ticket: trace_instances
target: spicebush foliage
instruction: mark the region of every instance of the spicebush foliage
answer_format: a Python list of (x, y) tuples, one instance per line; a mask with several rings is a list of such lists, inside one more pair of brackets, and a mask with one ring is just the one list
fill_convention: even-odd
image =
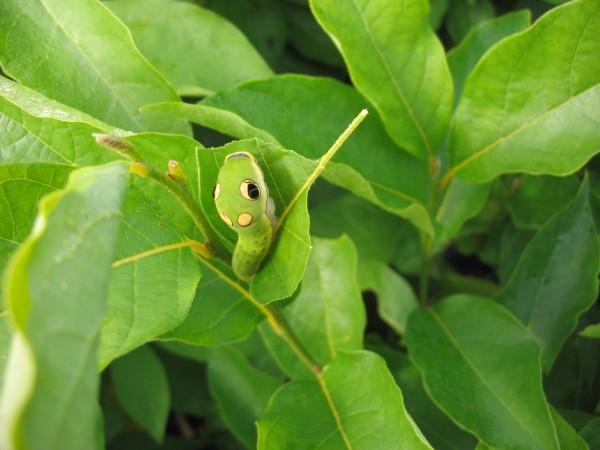
[[(107, 449), (481, 449), (570, 450), (600, 449), (600, 313), (598, 305), (600, 194), (600, 1), (525, 0), (505, 2), (486, 0), (195, 0), (1, 0), (0, 9), (0, 267), (3, 271), (0, 322), (0, 448), (34, 450)], [(271, 251), (250, 285), (237, 279), (228, 261), (237, 237), (218, 217), (211, 194), (224, 158), (233, 151), (250, 151), (262, 168), (280, 219)], [(363, 107), (371, 112), (326, 167), (309, 195), (301, 190), (331, 144)], [(121, 151), (100, 147), (94, 136), (108, 133)], [(168, 160), (177, 160), (181, 171), (165, 178)]]

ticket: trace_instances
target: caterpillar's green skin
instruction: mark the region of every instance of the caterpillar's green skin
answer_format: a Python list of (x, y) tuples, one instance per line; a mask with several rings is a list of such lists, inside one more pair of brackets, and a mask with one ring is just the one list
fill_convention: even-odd
[[(222, 219), (238, 234), (238, 240), (233, 254), (232, 265), (234, 273), (242, 280), (250, 281), (259, 269), (262, 262), (269, 250), (273, 237), (273, 232), (275, 221), (273, 200), (269, 196), (268, 188), (264, 180), (263, 172), (252, 155), (245, 152), (236, 152), (227, 156), (223, 165), (220, 170), (213, 194), (217, 210)], [(246, 225), (250, 216), (251, 222)]]

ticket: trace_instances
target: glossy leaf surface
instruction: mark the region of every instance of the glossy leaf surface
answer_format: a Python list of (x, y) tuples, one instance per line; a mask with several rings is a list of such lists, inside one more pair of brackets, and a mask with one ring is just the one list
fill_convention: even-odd
[(542, 360), (544, 369), (549, 370), (563, 343), (576, 325), (579, 315), (590, 307), (597, 297), (598, 289), (597, 279), (599, 251), (589, 199), (589, 187), (586, 179), (575, 199), (555, 215), (537, 232), (524, 250), (513, 273), (500, 297), (500, 301), (522, 321), (536, 338), (542, 349)]
[(502, 41), (484, 56), (466, 83), (455, 117), (450, 139), (451, 173), (475, 182), (489, 181), (500, 174), (514, 172), (561, 175), (572, 173), (598, 151), (600, 111), (600, 61), (596, 56), (600, 50), (600, 4), (594, 0), (577, 0), (552, 10), (526, 31)]
[(316, 18), (342, 53), (354, 85), (377, 109), (390, 135), (396, 143), (411, 153), (421, 158), (432, 157), (440, 148), (444, 140), (451, 113), (453, 96), (452, 81), (441, 43), (431, 29), (428, 21), (429, 9), (428, 2), (421, 0), (410, 0), (398, 3), (393, 0), (310, 0), (310, 6)]
[(275, 393), (258, 425), (258, 450), (316, 448), (336, 450), (341, 448), (364, 449), (399, 449), (414, 450), (431, 448), (404, 408), (402, 393), (395, 383), (382, 358), (368, 351), (342, 353), (324, 368), (320, 381), (294, 381), (284, 386)]
[(56, 450), (79, 449), (82, 442), (94, 442), (96, 434), (97, 398), (99, 384), (98, 365), (99, 332), (104, 313), (109, 280), (109, 272), (117, 236), (121, 203), (126, 186), (127, 166), (121, 162), (96, 168), (86, 168), (73, 173), (65, 189), (51, 194), (42, 201), (33, 232), (12, 259), (8, 269), (5, 293), (13, 322), (16, 326), (6, 373), (1, 406), (2, 447)]

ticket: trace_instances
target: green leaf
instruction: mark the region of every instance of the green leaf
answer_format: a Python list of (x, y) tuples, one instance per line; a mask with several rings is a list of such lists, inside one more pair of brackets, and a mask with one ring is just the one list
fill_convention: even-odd
[(450, 5), (447, 16), (446, 23), (447, 30), (455, 43), (461, 42), (469, 32), (481, 22), (490, 19), (494, 17), (494, 10), (490, 0), (450, 0)]
[(342, 57), (337, 49), (326, 34), (319, 26), (310, 12), (307, 8), (302, 8), (292, 5), (285, 5), (286, 18), (288, 29), (288, 39), (292, 46), (303, 56), (308, 59), (319, 62), (328, 66), (338, 68), (344, 68), (344, 63)]
[[(203, 100), (201, 105), (228, 111), (238, 116), (224, 118), (199, 108), (197, 115), (188, 107), (164, 106), (193, 121), (212, 128), (217, 121), (219, 131), (240, 138), (254, 137), (265, 138), (256, 133), (256, 129), (263, 130), (285, 147), (292, 149), (310, 159), (320, 158), (358, 112), (369, 105), (353, 88), (335, 80), (295, 75), (285, 75), (268, 80), (245, 83), (237, 88), (223, 92)], [(326, 179), (374, 203), (392, 213), (407, 218), (424, 231), (431, 233), (432, 229), (429, 217), (425, 207), (429, 193), (429, 177), (426, 163), (406, 154), (392, 142), (376, 114), (370, 114), (361, 124), (336, 155), (323, 174)]]
[(600, 323), (598, 324), (588, 325), (584, 330), (580, 332), (580, 335), (585, 337), (592, 338), (600, 338)]
[(128, 26), (139, 49), (157, 69), (161, 71), (177, 89), (181, 95), (207, 95), (233, 86), (247, 80), (270, 77), (273, 73), (242, 32), (225, 19), (211, 11), (190, 3), (170, 0), (115, 0), (107, 2), (108, 7)]
[(133, 44), (130, 32), (101, 2), (93, 0), (58, 0), (50, 2), (43, 0), (6, 0), (0, 6), (0, 64), (6, 74), (28, 86), (54, 99), (85, 112), (110, 124), (135, 131), (150, 130), (185, 133), (190, 133), (188, 125), (179, 120), (174, 121), (155, 114), (141, 114), (138, 110), (143, 104), (177, 99), (175, 92), (161, 75), (150, 65)]
[(594, 303), (598, 293), (597, 280), (599, 251), (589, 199), (588, 183), (585, 179), (576, 198), (561, 211), (552, 217), (534, 236), (525, 249), (505, 288), (500, 297), (500, 301), (522, 321), (536, 338), (542, 350), (542, 362), (545, 370), (549, 370), (563, 343), (576, 325), (578, 317)]
[(72, 174), (64, 190), (55, 192), (44, 198), (32, 234), (14, 255), (6, 272), (5, 296), (15, 329), (5, 378), (0, 436), (3, 448), (20, 448), (54, 450), (80, 449), (83, 443), (95, 442), (97, 434), (98, 350), (100, 327), (104, 313), (110, 266), (117, 236), (121, 203), (126, 184), (127, 165), (122, 162), (99, 167), (79, 170)]
[(600, 449), (600, 417), (596, 417), (596, 418), (588, 423), (580, 432), (581, 435), (586, 441), (589, 445), (591, 450), (596, 450)]
[(0, 164), (0, 216), (7, 219), (0, 221), (0, 273), (4, 269), (9, 257), (18, 247), (28, 234), (32, 227), (38, 202), (42, 197), (64, 185), (73, 167), (55, 164)]
[(203, 275), (197, 290), (190, 310), (183, 322), (172, 330), (163, 335), (161, 339), (169, 340), (173, 339), (180, 340), (198, 345), (221, 345), (244, 339), (254, 330), (257, 324), (262, 318), (260, 312), (252, 303), (259, 303), (250, 293), (246, 286), (242, 285), (233, 273), (230, 267), (216, 260), (207, 261), (199, 260)]
[[(351, 240), (345, 236), (333, 240), (313, 238), (313, 247), (300, 291), (293, 303), (285, 308), (283, 313), (286, 321), (313, 358), (320, 364), (324, 364), (334, 359), (341, 350), (357, 350), (362, 348), (362, 338), (366, 322), (365, 312), (357, 281), (357, 259), (356, 250)], [(292, 378), (305, 378), (313, 375), (273, 330), (265, 325), (260, 329), (268, 347), (283, 370)]]
[(429, 24), (429, 6), (426, 0), (410, 0), (399, 3), (393, 0), (378, 0), (374, 3), (364, 0), (311, 0), (310, 4), (314, 15), (342, 53), (354, 85), (363, 94), (372, 102), (380, 115), (390, 135), (396, 143), (418, 157), (431, 159), (443, 144), (451, 115), (453, 94), (452, 81), (442, 46)]
[(128, 415), (146, 430), (158, 442), (163, 442), (170, 402), (169, 386), (165, 370), (160, 360), (152, 349), (147, 346), (143, 346), (114, 361), (110, 367), (112, 380), (118, 400)]
[[(8, 164), (0, 172), (14, 171), (15, 175), (21, 177), (14, 167), (27, 167), (28, 176), (37, 177), (39, 182), (54, 180), (43, 189), (32, 183), (30, 190), (36, 193), (34, 197), (23, 195), (28, 191), (20, 188), (17, 196), (6, 190), (7, 207), (18, 213), (19, 233), (27, 232), (35, 214), (35, 202), (40, 193), (52, 186), (59, 187), (68, 172), (78, 165), (97, 164), (123, 156), (99, 147), (91, 134), (95, 132), (122, 133), (99, 121), (0, 76), (0, 119), (7, 130), (0, 134), (1, 163)], [(183, 321), (189, 310), (200, 274), (200, 270), (190, 249), (180, 248), (151, 255), (112, 270), (106, 319), (103, 328), (100, 353), (102, 367), (106, 366), (112, 359), (170, 330)], [(194, 227), (188, 216), (170, 193), (151, 180), (136, 177), (132, 180), (124, 202), (115, 259), (119, 260), (180, 242), (187, 237), (194, 237)], [(180, 162), (192, 187), (196, 185), (195, 153), (198, 143), (186, 137), (151, 133), (128, 134), (127, 139), (146, 160), (158, 168), (165, 168), (170, 158)], [(21, 235), (13, 236), (10, 229), (11, 248), (19, 244)], [(50, 173), (45, 167), (55, 167), (54, 172)]]
[(249, 449), (255, 448), (257, 439), (255, 423), (262, 414), (271, 396), (280, 385), (278, 381), (269, 375), (253, 367), (240, 352), (232, 348), (223, 347), (212, 353), (208, 366), (208, 381), (211, 394), (216, 402), (222, 416), (231, 432)]
[(449, 0), (430, 0), (429, 2), (431, 10), (430, 9), (429, 20), (430, 24), (433, 29), (436, 30), (440, 28), (449, 5)]
[(540, 176), (536, 177), (526, 176), (517, 181), (518, 185), (508, 203), (508, 207), (513, 223), (520, 229), (538, 229), (560, 209), (574, 198), (579, 188), (579, 181), (575, 176), (563, 177)]
[(72, 166), (97, 164), (110, 161), (116, 158), (111, 152), (100, 149), (95, 142), (92, 133), (99, 131), (116, 132), (113, 128), (81, 112), (46, 97), (6, 78), (0, 76), (0, 126), (2, 130), (0, 137), (0, 163), (51, 163)]
[(553, 421), (554, 421), (561, 450), (590, 450), (584, 439), (566, 422), (554, 408), (551, 409)]
[(410, 357), (422, 373), (424, 383), (430, 396), (451, 418), (491, 447), (523, 449), (560, 449), (549, 408), (542, 389), (538, 346), (528, 332), (507, 310), (490, 300), (466, 295), (457, 295), (446, 299), (429, 309), (417, 309), (409, 318), (405, 341), (408, 347)]
[(444, 195), (443, 199), (437, 211), (436, 219), (441, 228), (437, 233), (437, 239), (441, 242), (451, 239), (459, 233), (467, 220), (475, 216), (482, 210), (489, 195), (491, 184), (477, 184), (469, 183), (460, 179), (453, 179)]
[[(275, 145), (255, 140), (234, 141), (222, 147), (197, 150), (197, 169), (202, 175), (199, 180), (200, 204), (205, 216), (220, 237), (229, 248), (233, 248), (236, 237), (234, 232), (222, 221), (217, 212), (212, 194), (220, 168), (226, 156), (234, 151), (244, 151), (254, 154), (263, 171), (270, 195), (275, 201), (277, 218), (281, 216), (299, 191), (309, 174), (316, 167), (316, 163)], [(279, 228), (269, 253), (264, 261), (261, 269), (255, 276), (250, 287), (250, 294), (263, 304), (289, 297), (293, 294), (302, 278), (310, 251), (309, 219), (306, 203), (307, 195), (305, 191), (296, 202)]]
[(310, 209), (311, 234), (321, 237), (334, 238), (346, 233), (356, 245), (360, 259), (374, 259), (387, 262), (392, 259), (394, 246), (401, 238), (401, 227), (407, 223), (396, 216), (390, 214), (375, 205), (348, 193), (338, 197), (325, 201)]
[(527, 10), (522, 10), (509, 13), (504, 15), (481, 23), (472, 28), (460, 44), (452, 49), (447, 55), (448, 63), (454, 81), (455, 97), (455, 104), (457, 104), (462, 92), (463, 86), (465, 81), (479, 60), (486, 52), (491, 47), (499, 41), (508, 36), (523, 30), (529, 26), (531, 18), (531, 13)]
[(359, 283), (361, 290), (370, 290), (374, 291), (377, 297), (378, 314), (382, 319), (400, 335), (404, 334), (406, 327), (406, 323), (409, 315), (418, 305), (416, 297), (411, 287), (408, 283), (400, 274), (393, 270), (386, 264), (380, 261), (370, 260), (360, 261), (358, 275)]
[(429, 441), (436, 450), (460, 450), (473, 448), (475, 440), (472, 436), (460, 428), (444, 413), (435, 404), (429, 397), (423, 384), (421, 375), (415, 365), (411, 363), (408, 357), (399, 351), (386, 347), (384, 355), (389, 367), (403, 393), (406, 407), (408, 411)]
[[(107, 312), (103, 325), (101, 345), (101, 366), (105, 367), (115, 358), (173, 329), (185, 320), (190, 310), (202, 272), (192, 250), (188, 248), (167, 248), (192, 236), (193, 228), (181, 207), (170, 193), (152, 180), (135, 177), (124, 200), (122, 222), (115, 254), (115, 263), (123, 262), (127, 258), (134, 259), (112, 268)], [(143, 256), (147, 251), (157, 251), (157, 253)]]
[(402, 393), (395, 383), (382, 358), (371, 352), (360, 351), (348, 353), (342, 353), (325, 367), (318, 381), (294, 381), (280, 388), (271, 399), (264, 415), (258, 423), (258, 450), (285, 449), (291, 450), (313, 448), (337, 450), (343, 448), (358, 450), (367, 449), (432, 449), (429, 445), (404, 408)]
[(575, 171), (597, 152), (600, 138), (600, 61), (596, 56), (600, 50), (600, 36), (596, 31), (600, 26), (600, 4), (594, 0), (577, 0), (551, 10), (525, 32), (507, 38), (489, 50), (467, 80), (455, 117), (449, 143), (452, 167), (445, 180), (455, 174), (474, 183), (488, 181), (503, 173), (522, 172), (537, 174), (565, 175)]

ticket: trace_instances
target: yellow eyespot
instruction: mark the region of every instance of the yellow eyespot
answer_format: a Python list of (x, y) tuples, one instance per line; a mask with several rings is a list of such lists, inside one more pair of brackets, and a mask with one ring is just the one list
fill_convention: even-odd
[(233, 223), (231, 219), (223, 212), (221, 212), (220, 215), (221, 219), (227, 224), (231, 227), (233, 226)]
[(245, 227), (251, 224), (253, 220), (253, 218), (251, 214), (247, 213), (243, 213), (238, 216), (237, 221), (240, 226)]
[(257, 200), (260, 196), (260, 190), (258, 186), (254, 181), (248, 179), (243, 181), (240, 185), (240, 191), (243, 197), (248, 200)]
[(219, 197), (220, 193), (220, 182), (217, 181), (217, 182), (214, 188), (213, 193), (213, 197), (215, 200)]

